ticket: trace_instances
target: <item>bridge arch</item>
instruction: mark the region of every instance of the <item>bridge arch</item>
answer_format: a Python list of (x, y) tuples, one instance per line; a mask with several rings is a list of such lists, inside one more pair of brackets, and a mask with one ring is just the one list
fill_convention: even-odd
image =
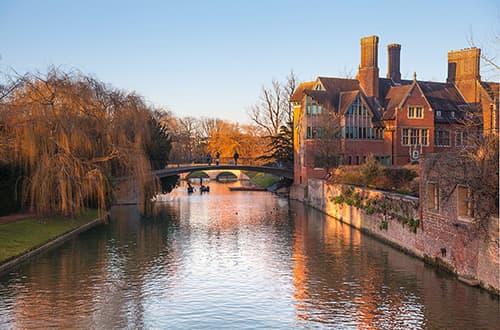
[[(197, 171), (186, 172), (186, 178), (197, 178), (201, 176), (203, 178), (209, 178), (210, 176), (206, 171), (196, 170)], [(193, 176), (194, 173), (197, 173), (201, 175)]]
[[(234, 181), (238, 180), (238, 176), (232, 172), (228, 171), (221, 171), (219, 174), (218, 172), (215, 178), (218, 182), (230, 181)], [(226, 177), (229, 179), (224, 179), (222, 178)]]
[(195, 171), (212, 171), (216, 170), (220, 171), (225, 170), (231, 170), (250, 171), (267, 173), (275, 175), (279, 177), (284, 177), (288, 178), (293, 179), (293, 170), (284, 168), (274, 167), (259, 166), (241, 165), (221, 165), (217, 166), (199, 165), (185, 165), (187, 166), (168, 167), (164, 169), (153, 171), (153, 173), (159, 178), (187, 173)]

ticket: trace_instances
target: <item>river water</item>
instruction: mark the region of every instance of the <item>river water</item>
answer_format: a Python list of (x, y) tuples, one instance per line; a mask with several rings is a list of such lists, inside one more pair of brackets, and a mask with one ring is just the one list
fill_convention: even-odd
[(266, 192), (228, 192), (228, 185), (211, 184), (211, 193), (188, 195), (183, 186), (156, 203), (160, 213), (154, 218), (141, 218), (136, 208), (131, 206), (114, 207), (110, 224), (97, 227), (58, 248), (27, 263), (0, 278), (0, 329), (56, 328), (111, 329), (117, 328), (176, 329), (264, 329), (317, 328), (354, 329), (359, 328), (408, 329), (496, 329), (500, 324), (499, 301), (482, 290), (466, 286), (452, 277), (373, 239), (310, 208)]

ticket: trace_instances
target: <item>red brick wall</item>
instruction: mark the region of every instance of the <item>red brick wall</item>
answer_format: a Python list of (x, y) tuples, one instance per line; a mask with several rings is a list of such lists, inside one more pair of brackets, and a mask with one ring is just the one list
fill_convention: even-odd
[[(428, 210), (427, 182), (436, 182), (439, 189), (440, 179), (436, 173), (421, 170), (421, 187), (420, 192), (422, 228), (422, 235), (417, 247), (427, 256), (438, 263), (444, 265), (461, 276), (479, 280), (486, 287), (492, 287), (499, 291), (500, 285), (499, 251), (498, 242), (499, 238), (498, 225), (498, 219), (491, 219), (490, 227), (485, 230), (473, 223), (473, 219), (458, 216), (458, 194), (456, 189), (449, 198), (443, 198), (440, 191), (439, 208), (435, 210)], [(442, 254), (445, 248), (446, 254)], [(423, 163), (425, 167), (425, 158)]]
[(371, 198), (383, 195), (389, 198), (399, 200), (401, 204), (418, 205), (413, 216), (420, 219), (421, 224), (416, 233), (411, 232), (407, 226), (401, 224), (395, 219), (386, 218), (388, 225), (387, 229), (380, 228), (383, 215), (377, 214), (367, 214), (364, 210), (344, 204), (336, 204), (332, 198), (340, 195), (345, 186), (330, 183), (320, 180), (309, 180), (308, 185), (292, 186), (291, 198), (295, 198), (320, 210), (333, 217), (354, 227), (368, 232), (417, 256), (426, 258), (448, 269), (465, 278), (479, 280), (483, 286), (497, 292), (500, 288), (499, 263), (499, 244), (498, 219), (492, 219), (489, 230), (482, 234), (473, 229), (472, 223), (466, 219), (459, 219), (457, 215), (456, 198), (452, 196), (449, 203), (441, 203), (439, 211), (434, 212), (427, 209), (426, 190), (423, 184), (420, 201), (412, 197), (356, 187), (354, 190)]
[[(410, 157), (410, 148), (402, 145), (402, 130), (404, 127), (427, 128), (429, 129), (429, 147), (423, 147), (423, 154), (434, 152), (433, 146), (434, 136), (434, 111), (430, 108), (421, 91), (417, 86), (415, 86), (401, 108), (396, 111), (396, 130), (394, 136), (394, 165), (403, 165), (409, 163)], [(408, 108), (411, 106), (417, 106), (425, 108), (423, 118), (408, 118)]]

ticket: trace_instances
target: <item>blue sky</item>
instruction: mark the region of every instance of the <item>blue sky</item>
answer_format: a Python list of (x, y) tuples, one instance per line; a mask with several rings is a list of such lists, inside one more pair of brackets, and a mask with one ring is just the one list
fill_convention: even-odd
[(464, 1), (293, 1), (265, 0), (241, 1), (233, 0), (195, 1), (46, 1), (0, 0), (0, 72), (45, 71), (50, 64), (69, 69), (76, 68), (116, 87), (136, 91), (154, 105), (168, 108), (178, 115), (217, 117), (234, 121), (248, 122), (247, 110), (258, 98), (262, 85), (269, 85), (272, 79), (283, 80), (292, 68), (301, 81), (312, 80), (317, 76), (343, 76), (347, 71), (355, 74), (360, 61), (359, 38), (375, 34), (379, 36), (379, 65), (381, 77), (387, 73), (387, 44), (401, 43), (401, 72), (403, 77), (411, 78), (416, 70), (418, 79), (444, 81), (446, 77), (447, 54), (449, 50), (468, 47), (467, 36), (472, 30), (475, 39), (494, 53), (493, 36), (499, 31), (500, 7), (494, 0)]

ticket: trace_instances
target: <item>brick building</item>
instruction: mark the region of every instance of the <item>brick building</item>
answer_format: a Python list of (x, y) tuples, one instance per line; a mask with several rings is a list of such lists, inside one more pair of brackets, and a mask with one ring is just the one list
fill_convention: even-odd
[(397, 44), (388, 44), (388, 72), (386, 78), (379, 77), (378, 58), (378, 36), (370, 36), (361, 39), (361, 61), (356, 79), (320, 77), (313, 81), (300, 84), (290, 99), (294, 109), (294, 160), (295, 182), (299, 184), (307, 183), (308, 178), (319, 178), (325, 175), (325, 170), (317, 166), (318, 140), (322, 136), (326, 121), (332, 116), (338, 117), (340, 136), (340, 147), (341, 163), (347, 165), (355, 165), (363, 163), (370, 155), (387, 165), (402, 165), (418, 159), (422, 155), (433, 153), (454, 151), (464, 145), (466, 134), (464, 123), (471, 117), (478, 118), (485, 132), (498, 131), (498, 97), (499, 83), (482, 82), (479, 73), (480, 49), (474, 48), (448, 52), (448, 78), (446, 82), (419, 81), (415, 73), (412, 80), (401, 80), (400, 65), (400, 54), (401, 46)]

